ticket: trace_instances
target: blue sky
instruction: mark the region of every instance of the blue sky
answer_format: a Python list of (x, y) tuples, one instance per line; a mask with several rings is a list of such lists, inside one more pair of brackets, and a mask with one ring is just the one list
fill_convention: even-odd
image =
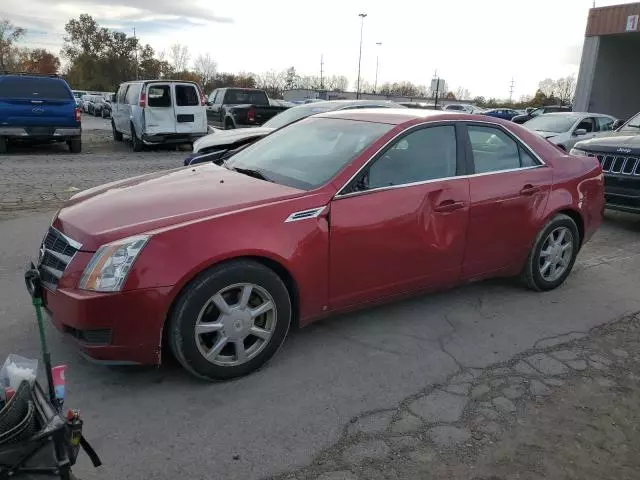
[[(62, 46), (65, 22), (84, 13), (90, 13), (100, 24), (132, 34), (134, 26), (142, 42), (151, 44), (158, 52), (177, 42), (188, 45), (193, 61), (198, 54), (210, 53), (222, 71), (259, 73), (272, 69), (280, 70), (293, 65), (300, 74), (319, 74), (320, 55), (324, 55), (325, 74), (343, 74), (355, 82), (360, 34), (360, 12), (365, 12), (362, 61), (362, 78), (373, 83), (377, 56), (379, 60), (379, 82), (408, 80), (420, 84), (428, 84), (436, 69), (452, 90), (462, 86), (475, 95), (507, 97), (511, 77), (515, 82), (514, 98), (534, 92), (538, 81), (548, 77), (555, 78), (577, 72), (588, 12), (594, 0), (456, 0), (420, 2), (413, 0), (325, 0), (311, 8), (290, 0), (227, 2), (200, 0), (31, 0), (9, 4), (9, 0), (0, 0), (4, 16), (29, 30), (24, 44), (44, 47), (57, 52)], [(598, 6), (630, 2), (597, 0)]]

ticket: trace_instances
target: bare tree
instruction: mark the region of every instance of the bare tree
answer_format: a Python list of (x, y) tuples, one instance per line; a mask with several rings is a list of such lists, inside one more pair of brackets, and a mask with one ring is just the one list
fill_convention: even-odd
[(274, 70), (269, 71), (264, 73), (257, 78), (257, 83), (260, 88), (266, 91), (270, 98), (281, 98), (283, 93), (286, 77), (286, 71), (282, 72), (278, 72)]
[(538, 85), (538, 89), (547, 97), (551, 97), (555, 96), (557, 92), (556, 93), (557, 86), (556, 82), (550, 78), (548, 78), (541, 81)]
[(187, 70), (187, 68), (190, 56), (188, 49), (188, 46), (177, 43), (171, 45), (168, 52), (169, 62), (175, 72), (181, 72)]
[(209, 89), (216, 75), (217, 71), (217, 62), (213, 59), (209, 53), (205, 55), (199, 55), (196, 59), (194, 63), (194, 72), (200, 76), (201, 83), (205, 89), (205, 90)]
[(557, 94), (558, 98), (562, 104), (571, 104), (575, 94), (576, 86), (576, 78), (573, 74), (566, 77), (562, 77), (556, 81), (556, 86)]
[(17, 61), (18, 52), (14, 47), (15, 42), (25, 35), (26, 31), (24, 28), (16, 26), (7, 19), (2, 19), (0, 22), (0, 71), (7, 70), (15, 68)]
[(336, 91), (343, 92), (348, 89), (349, 82), (347, 77), (343, 75), (339, 76), (333, 75), (331, 77), (327, 77), (323, 82), (326, 88), (331, 91)]

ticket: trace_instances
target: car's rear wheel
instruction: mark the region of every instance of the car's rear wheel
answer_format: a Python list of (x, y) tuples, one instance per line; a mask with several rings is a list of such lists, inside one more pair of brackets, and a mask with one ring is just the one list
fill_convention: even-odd
[(132, 148), (134, 152), (138, 152), (142, 151), (143, 147), (143, 143), (142, 142), (137, 136), (134, 125), (132, 123), (131, 125), (131, 134)]
[(123, 134), (120, 132), (118, 132), (115, 126), (115, 123), (112, 118), (111, 124), (112, 128), (112, 132), (114, 141), (116, 141), (121, 142), (123, 139)]
[(204, 272), (188, 285), (173, 308), (169, 321), (168, 339), (172, 352), (185, 369), (197, 376), (208, 379), (228, 379), (248, 374), (265, 364), (281, 346), (289, 329), (292, 312), (290, 297), (286, 286), (276, 273), (260, 263), (249, 260), (238, 260), (219, 265)]
[(82, 144), (81, 137), (74, 137), (68, 141), (68, 146), (71, 153), (81, 153), (82, 149)]
[(563, 283), (571, 272), (579, 250), (581, 241), (579, 231), (574, 220), (565, 214), (558, 214), (550, 220), (538, 234), (528, 258), (522, 274), (522, 278), (527, 286), (538, 291), (544, 291), (554, 289)]
[(0, 136), (0, 154), (2, 154), (7, 153), (8, 149), (8, 141), (6, 137), (4, 137)]

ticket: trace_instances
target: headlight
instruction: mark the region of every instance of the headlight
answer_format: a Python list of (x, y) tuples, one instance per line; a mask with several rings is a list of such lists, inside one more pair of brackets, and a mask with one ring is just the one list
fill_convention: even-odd
[(587, 152), (576, 148), (572, 148), (569, 153), (570, 155), (577, 156), (588, 156), (588, 154)]
[(125, 282), (132, 265), (150, 237), (145, 235), (141, 235), (127, 238), (101, 246), (86, 267), (81, 278), (79, 287), (82, 289), (104, 292), (113, 292), (121, 290)]

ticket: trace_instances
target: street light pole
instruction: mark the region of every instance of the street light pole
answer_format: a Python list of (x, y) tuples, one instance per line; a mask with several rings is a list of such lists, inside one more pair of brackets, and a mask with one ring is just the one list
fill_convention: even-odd
[[(374, 86), (374, 94), (377, 94), (377, 84), (378, 78), (379, 58), (379, 48), (377, 54), (376, 59), (376, 70)], [(375, 44), (379, 47), (382, 45), (382, 42), (378, 42)]]
[(361, 24), (360, 41), (359, 54), (358, 67), (357, 90), (356, 95), (356, 99), (360, 99), (360, 84), (361, 62), (362, 48), (363, 34), (363, 30), (364, 18), (368, 15), (365, 13), (361, 13), (357, 16), (361, 17)]

